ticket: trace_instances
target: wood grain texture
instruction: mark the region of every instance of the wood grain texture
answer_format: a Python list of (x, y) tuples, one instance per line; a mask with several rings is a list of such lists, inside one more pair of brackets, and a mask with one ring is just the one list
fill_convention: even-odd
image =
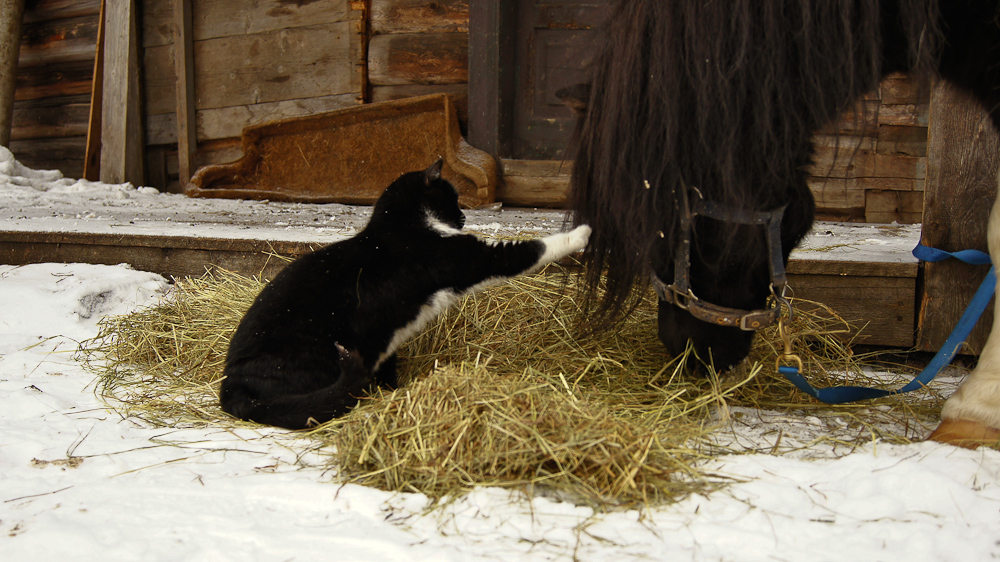
[(405, 34), (377, 35), (370, 40), (368, 54), (369, 82), (374, 86), (419, 84), (438, 85), (467, 83), (469, 79), (469, 33), (407, 33)]
[[(934, 87), (932, 98), (922, 243), (948, 251), (971, 248), (987, 251), (986, 226), (997, 188), (997, 171), (1000, 166), (1000, 138), (987, 118), (984, 110), (961, 93), (940, 82)], [(924, 264), (924, 290), (920, 303), (918, 347), (925, 350), (938, 349), (952, 329), (986, 273), (986, 266), (970, 266), (953, 260)], [(968, 341), (967, 352), (979, 353), (992, 324), (992, 307), (983, 315)]]
[(469, 32), (469, 0), (438, 0), (433, 2), (425, 0), (371, 0), (371, 19), (373, 32), (377, 34), (402, 33), (420, 33)]
[(134, 185), (144, 185), (143, 158), (144, 141), (140, 108), (138, 27), (135, 0), (107, 0), (105, 15), (105, 49), (102, 124), (101, 181), (108, 183), (130, 182)]
[(179, 164), (179, 183), (186, 185), (194, 171), (192, 167), (193, 155), (197, 148), (196, 129), (194, 75), (194, 61), (193, 48), (191, 0), (174, 0), (174, 22), (175, 26), (174, 51), (175, 73), (177, 77), (175, 94), (176, 100), (176, 115)]
[[(206, 141), (239, 137), (244, 128), (264, 122), (314, 114), (358, 105), (358, 93), (344, 94), (301, 99), (293, 99), (274, 102), (200, 110), (196, 111), (196, 137), (199, 143)], [(146, 116), (147, 143), (152, 144), (177, 144), (176, 113)]]
[[(194, 79), (197, 110), (212, 109), (349, 93), (360, 96), (361, 74), (355, 63), (360, 60), (360, 37), (356, 22), (338, 22), (307, 27), (196, 41), (194, 45)], [(146, 109), (147, 116), (176, 112), (174, 49), (171, 45), (144, 49)]]
[(94, 14), (63, 19), (43, 21), (24, 25), (18, 65), (22, 68), (63, 62), (84, 61), (91, 61), (94, 55), (98, 25), (98, 19)]
[[(241, 36), (350, 21), (361, 22), (362, 11), (353, 10), (348, 0), (297, 1), (225, 0), (198, 0), (193, 7), (192, 31), (193, 40), (197, 42), (215, 38)], [(147, 1), (143, 3), (142, 39), (144, 48), (172, 45), (176, 22), (173, 12), (173, 3), (169, 1)]]

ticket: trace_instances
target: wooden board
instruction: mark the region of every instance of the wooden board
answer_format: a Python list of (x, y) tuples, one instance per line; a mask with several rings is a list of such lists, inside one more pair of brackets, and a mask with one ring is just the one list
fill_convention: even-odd
[[(927, 245), (949, 251), (971, 248), (987, 251), (986, 227), (997, 189), (997, 172), (1000, 167), (1000, 140), (984, 110), (963, 94), (942, 82), (933, 87), (922, 242)], [(920, 305), (918, 347), (925, 350), (937, 350), (955, 325), (986, 273), (986, 266), (970, 266), (953, 260), (924, 264), (924, 289)], [(967, 342), (966, 352), (979, 353), (992, 324), (992, 306), (983, 315)]]
[(96, 13), (64, 19), (41, 21), (24, 25), (22, 32), (23, 37), (19, 57), (19, 67), (24, 68), (55, 63), (89, 61), (93, 59), (98, 28)]
[(373, 32), (377, 34), (402, 33), (426, 33), (469, 32), (469, 0), (440, 0), (432, 2), (425, 0), (371, 0), (371, 24)]
[[(198, 110), (251, 105), (348, 93), (360, 95), (361, 77), (353, 62), (360, 59), (360, 42), (356, 36), (356, 22), (338, 22), (307, 27), (196, 41), (194, 45), (195, 70), (194, 74), (195, 94)], [(173, 114), (176, 110), (174, 49), (172, 45), (147, 48), (144, 55), (146, 115)]]
[(90, 95), (80, 95), (53, 97), (15, 102), (11, 138), (15, 140), (21, 140), (45, 138), (55, 138), (86, 135), (89, 116)]
[(549, 160), (524, 160), (502, 159), (502, 181), (497, 190), (497, 200), (511, 206), (553, 208), (565, 208), (569, 187), (569, 181), (572, 162)]
[(174, 52), (176, 83), (176, 117), (179, 163), (179, 184), (186, 186), (193, 172), (193, 156), (197, 148), (194, 79), (194, 69), (191, 0), (174, 0), (174, 21), (175, 25)]
[(897, 264), (887, 263), (791, 260), (788, 265), (789, 284), (794, 290), (794, 297), (821, 303), (838, 312), (847, 322), (860, 329), (856, 342), (861, 344), (910, 348), (914, 343), (915, 309), (918, 265), (914, 263)]
[(100, 175), (101, 181), (108, 183), (130, 182), (134, 185), (144, 185), (144, 164), (143, 151), (145, 140), (143, 135), (140, 99), (138, 26), (136, 0), (107, 0), (104, 34), (104, 73), (102, 105), (102, 141)]
[(469, 79), (469, 33), (407, 33), (403, 34), (379, 35), (372, 37), (368, 47), (368, 67), (369, 83), (375, 86), (420, 84), (437, 85), (467, 83)]
[[(318, 113), (351, 107), (358, 105), (357, 93), (345, 94), (230, 107), (196, 111), (196, 137), (199, 144), (209, 140), (238, 139), (244, 128), (265, 122)], [(147, 115), (145, 124), (147, 133), (147, 142), (152, 145), (161, 144), (177, 144), (177, 136), (176, 113), (156, 115)]]
[(317, 249), (318, 245), (306, 243), (205, 238), (192, 238), (181, 236), (116, 235), (30, 232), (0, 232), (0, 263), (17, 265), (33, 263), (86, 263), (112, 265), (127, 263), (137, 269), (172, 277), (200, 276), (208, 269), (218, 267), (246, 275), (260, 275), (265, 278), (272, 278), (286, 263), (280, 256), (293, 259)]
[(86, 136), (73, 136), (71, 137), (12, 140), (9, 147), (23, 165), (39, 170), (56, 169), (62, 172), (65, 177), (78, 178), (83, 176), (83, 165), (85, 153)]
[[(312, 26), (324, 27), (337, 22), (361, 22), (362, 11), (353, 9), (348, 0), (326, 0), (320, 1), (298, 0), (269, 1), (251, 0), (197, 0), (193, 11), (192, 30), (193, 38), (196, 42), (225, 37), (246, 36)], [(147, 1), (143, 3), (144, 12), (142, 24), (143, 48), (172, 45), (175, 30), (175, 21), (172, 1)]]

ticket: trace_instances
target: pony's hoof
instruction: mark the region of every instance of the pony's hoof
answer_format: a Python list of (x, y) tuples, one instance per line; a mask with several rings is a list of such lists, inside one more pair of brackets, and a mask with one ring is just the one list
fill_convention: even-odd
[(930, 440), (970, 449), (974, 449), (980, 446), (986, 446), (1000, 448), (1000, 430), (985, 425), (975, 421), (944, 419), (928, 438)]

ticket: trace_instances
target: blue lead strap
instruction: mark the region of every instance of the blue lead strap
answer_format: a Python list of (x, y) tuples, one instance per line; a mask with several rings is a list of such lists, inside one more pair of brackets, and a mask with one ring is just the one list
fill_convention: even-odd
[[(958, 323), (932, 360), (920, 374), (906, 385), (896, 390), (886, 390), (854, 386), (845, 386), (816, 389), (807, 382), (796, 366), (782, 366), (778, 368), (779, 372), (802, 391), (825, 403), (838, 404), (881, 397), (908, 392), (924, 387), (949, 363), (965, 341), (992, 298), (996, 285), (995, 267), (992, 266)], [(913, 255), (922, 261), (935, 262), (950, 258), (954, 258), (972, 265), (984, 265), (990, 263), (989, 254), (976, 250), (964, 250), (952, 253), (919, 245), (913, 251)]]

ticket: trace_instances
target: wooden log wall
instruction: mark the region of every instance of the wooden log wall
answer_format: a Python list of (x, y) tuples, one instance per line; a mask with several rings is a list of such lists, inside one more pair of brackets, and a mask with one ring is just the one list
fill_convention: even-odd
[(23, 164), (38, 169), (57, 169), (71, 177), (82, 177), (88, 123), (91, 88), (100, 8), (100, 0), (37, 0), (26, 2), (23, 18), (21, 43), (16, 80), (10, 149)]
[[(464, 132), (468, 109), (469, 0), (334, 0), (315, 2), (240, 0), (191, 0), (194, 99), (197, 149), (193, 155), (193, 167), (235, 160), (240, 156), (239, 134), (246, 125), (286, 117), (310, 114), (371, 101), (382, 101), (432, 93), (446, 92), (454, 98)], [(821, 218), (873, 222), (920, 222), (926, 171), (929, 86), (914, 83), (904, 76), (893, 76), (839, 122), (817, 135), (817, 153), (810, 180)], [(60, 169), (69, 176), (81, 176), (100, 0), (35, 0), (26, 7), (11, 147), (19, 159), (32, 167)], [(146, 138), (146, 184), (178, 190), (176, 61), (174, 1), (141, 0), (142, 73)], [(567, 166), (556, 166), (559, 172), (537, 175), (535, 163), (503, 162), (511, 181), (497, 192), (508, 204), (558, 206), (564, 203)]]
[[(261, 122), (343, 108), (363, 102), (363, 39), (365, 35), (364, 3), (341, 0), (318, 2), (264, 2), (256, 0), (195, 0), (191, 6), (194, 72), (193, 77), (197, 149), (194, 154), (194, 167), (230, 161), (240, 157), (239, 137), (244, 127)], [(161, 162), (151, 162), (165, 181), (175, 187), (178, 170), (177, 153), (177, 74), (175, 37), (177, 29), (174, 2), (144, 0), (142, 31), (145, 111), (147, 143)]]
[(814, 193), (820, 218), (878, 223), (921, 223), (926, 172), (930, 85), (925, 81), (916, 81), (905, 75), (893, 75), (884, 80), (876, 92), (869, 95), (838, 121), (815, 136), (816, 152), (809, 182)]
[(371, 0), (371, 37), (368, 46), (368, 77), (371, 101), (384, 101), (434, 93), (448, 93), (452, 98), (459, 114), (460, 125), (465, 133), (468, 113), (468, 57), (469, 13), (468, 0)]

